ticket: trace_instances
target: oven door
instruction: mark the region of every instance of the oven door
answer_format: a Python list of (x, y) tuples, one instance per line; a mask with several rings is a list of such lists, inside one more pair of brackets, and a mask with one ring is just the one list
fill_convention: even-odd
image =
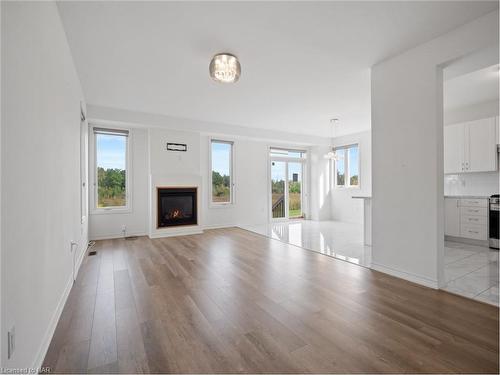
[(500, 226), (499, 217), (500, 210), (499, 212), (500, 204), (490, 204), (489, 219), (489, 239), (490, 247), (498, 248), (499, 240), (499, 224)]

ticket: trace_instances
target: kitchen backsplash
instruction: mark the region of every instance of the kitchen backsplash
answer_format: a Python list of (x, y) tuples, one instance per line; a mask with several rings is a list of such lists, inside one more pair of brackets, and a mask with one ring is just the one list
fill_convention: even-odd
[(475, 173), (461, 174), (445, 175), (444, 180), (444, 191), (445, 195), (473, 195), (488, 196), (499, 193), (499, 172), (490, 172), (488, 173)]

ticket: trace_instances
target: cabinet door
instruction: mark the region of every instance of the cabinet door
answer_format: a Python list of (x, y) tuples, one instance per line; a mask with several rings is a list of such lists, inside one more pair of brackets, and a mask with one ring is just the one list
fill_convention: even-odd
[(444, 174), (461, 173), (464, 171), (463, 165), (464, 159), (464, 134), (465, 124), (457, 124), (453, 125), (447, 126), (444, 129)]
[(500, 144), (500, 121), (499, 123), (500, 117), (498, 116), (496, 116), (495, 121), (496, 119), (496, 124), (497, 140), (497, 144)]
[(445, 198), (445, 235), (459, 237), (460, 235), (460, 214), (459, 199), (453, 198)]
[(497, 168), (496, 129), (495, 118), (487, 118), (468, 123), (466, 133), (466, 139), (468, 137), (468, 141), (466, 141), (466, 153), (465, 164), (467, 172), (480, 172), (495, 171)]

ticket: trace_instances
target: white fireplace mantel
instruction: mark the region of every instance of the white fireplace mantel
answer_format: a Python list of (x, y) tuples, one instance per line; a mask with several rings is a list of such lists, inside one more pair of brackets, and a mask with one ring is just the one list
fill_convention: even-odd
[[(198, 234), (203, 233), (203, 229), (202, 220), (203, 216), (202, 209), (202, 180), (201, 176), (192, 174), (180, 174), (158, 175), (150, 175), (149, 203), (149, 238), (156, 238), (176, 236), (192, 234)], [(195, 225), (176, 226), (159, 228), (157, 226), (157, 187), (197, 187), (197, 224)]]

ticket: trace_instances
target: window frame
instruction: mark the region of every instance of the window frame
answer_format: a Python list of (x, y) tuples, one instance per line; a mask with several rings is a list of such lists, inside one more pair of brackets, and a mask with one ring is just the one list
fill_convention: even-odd
[[(235, 141), (228, 139), (224, 139), (216, 137), (209, 137), (208, 142), (208, 196), (209, 208), (225, 208), (232, 207), (235, 203), (235, 188), (234, 165)], [(212, 147), (213, 143), (221, 143), (230, 145), (230, 164), (229, 168), (230, 180), (230, 198), (229, 202), (215, 202), (212, 200), (213, 196), (212, 174), (213, 170), (212, 159), (213, 161), (212, 152)]]
[[(338, 161), (333, 159), (332, 167), (333, 169), (332, 174), (333, 182), (333, 186), (337, 189), (361, 189), (361, 151), (359, 143), (353, 143), (340, 146), (333, 147), (334, 152), (341, 150), (345, 150), (344, 164), (345, 182), (344, 186), (337, 183), (337, 173)], [(354, 148), (352, 147), (357, 147), (358, 151), (358, 159), (357, 163), (358, 171), (358, 185), (351, 185), (350, 182), (351, 177), (349, 168), (350, 162), (349, 153), (349, 149)]]
[[(89, 154), (93, 156), (90, 165), (92, 169), (92, 173), (88, 176), (92, 179), (91, 183), (92, 189), (90, 189), (90, 197), (89, 201), (92, 202), (91, 209), (91, 214), (124, 214), (132, 212), (132, 149), (131, 145), (133, 141), (133, 133), (131, 129), (122, 127), (112, 126), (100, 126), (96, 124), (91, 124), (89, 131), (89, 139), (92, 149)], [(126, 141), (125, 172), (126, 170), (125, 186), (126, 206), (102, 207), (98, 207), (98, 183), (97, 152), (96, 133), (94, 132), (94, 128), (110, 130), (111, 134), (115, 130), (117, 133), (127, 131)]]

